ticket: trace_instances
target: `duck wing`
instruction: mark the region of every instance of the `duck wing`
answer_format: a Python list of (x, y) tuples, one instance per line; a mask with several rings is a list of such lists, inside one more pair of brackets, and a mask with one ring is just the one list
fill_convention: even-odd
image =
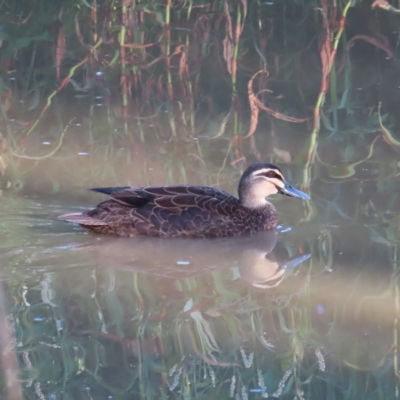
[(134, 207), (139, 207), (148, 203), (152, 199), (148, 196), (140, 193), (142, 188), (120, 187), (112, 187), (108, 188), (93, 188), (88, 190), (109, 195), (113, 200), (123, 205)]
[(236, 198), (224, 191), (204, 186), (195, 186), (179, 185), (177, 186), (154, 186), (138, 188), (97, 188), (92, 190), (110, 195), (111, 199), (98, 205), (95, 209), (87, 212), (88, 216), (102, 220), (110, 224), (128, 223), (138, 234), (154, 236), (229, 236), (234, 234), (244, 210)]

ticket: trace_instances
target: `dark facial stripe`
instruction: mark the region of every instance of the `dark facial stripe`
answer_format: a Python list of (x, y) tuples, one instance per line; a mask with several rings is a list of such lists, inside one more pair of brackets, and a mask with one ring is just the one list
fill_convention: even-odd
[(264, 176), (268, 178), (274, 179), (278, 179), (282, 181), (284, 180), (283, 177), (279, 171), (272, 169), (267, 168), (253, 172), (253, 176)]

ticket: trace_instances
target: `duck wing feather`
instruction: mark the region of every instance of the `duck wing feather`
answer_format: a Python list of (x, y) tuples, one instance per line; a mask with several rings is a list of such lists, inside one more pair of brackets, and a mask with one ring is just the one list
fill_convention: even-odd
[(224, 191), (208, 187), (196, 186), (176, 185), (178, 186), (156, 186), (137, 188), (98, 188), (92, 190), (110, 195), (111, 199), (100, 204), (94, 209), (85, 213), (90, 217), (102, 220), (112, 225), (121, 227), (120, 235), (127, 236), (122, 232), (134, 229), (137, 234), (156, 236), (229, 236), (235, 234), (245, 213), (244, 209), (236, 198)]

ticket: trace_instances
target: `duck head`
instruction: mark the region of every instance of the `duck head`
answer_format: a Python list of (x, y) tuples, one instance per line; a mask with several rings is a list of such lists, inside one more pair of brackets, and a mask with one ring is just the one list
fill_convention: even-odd
[(310, 200), (310, 196), (290, 185), (285, 179), (280, 169), (272, 164), (266, 163), (254, 163), (247, 168), (243, 174), (240, 180), (238, 192), (239, 192), (239, 198), (242, 205), (247, 208), (257, 208), (265, 206), (268, 202), (267, 197), (273, 194), (279, 193), (285, 195), (305, 200)]

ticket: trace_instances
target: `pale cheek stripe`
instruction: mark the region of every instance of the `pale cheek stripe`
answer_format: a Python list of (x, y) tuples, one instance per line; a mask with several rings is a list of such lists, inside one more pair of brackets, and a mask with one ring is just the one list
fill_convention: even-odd
[(283, 182), (278, 179), (274, 178), (268, 178), (270, 182), (271, 181), (274, 185), (275, 183), (275, 186), (281, 189), (285, 188), (284, 187), (284, 186)]
[(265, 180), (266, 181), (271, 183), (280, 189), (282, 189), (284, 188), (284, 184), (280, 179), (274, 178), (269, 178), (258, 174), (254, 176), (256, 176), (264, 178)]

